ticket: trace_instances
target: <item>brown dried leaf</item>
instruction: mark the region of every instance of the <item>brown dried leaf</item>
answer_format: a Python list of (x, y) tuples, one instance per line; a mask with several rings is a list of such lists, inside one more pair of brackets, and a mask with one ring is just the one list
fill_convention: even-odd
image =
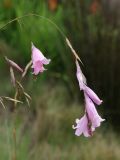
[(2, 98), (3, 98), (7, 100), (13, 101), (19, 103), (23, 103), (23, 102), (9, 97), (2, 96)]
[(31, 96), (27, 93), (25, 91), (24, 93), (25, 97), (26, 97), (30, 100), (32, 100)]
[(9, 59), (5, 56), (5, 60), (7, 61), (9, 65), (13, 67), (19, 71), (23, 73), (23, 69), (17, 64), (13, 61)]
[(10, 72), (11, 82), (15, 88), (15, 83), (16, 81), (13, 69), (14, 68), (10, 67)]
[[(14, 99), (17, 100), (18, 92), (17, 90), (15, 93)], [(15, 108), (17, 105), (17, 101), (15, 101), (14, 104)]]
[(22, 75), (22, 78), (24, 78), (27, 73), (28, 69), (31, 67), (32, 63), (32, 61), (30, 61), (26, 66)]
[(20, 88), (20, 90), (21, 88), (24, 93), (24, 88), (20, 82), (18, 81), (16, 82)]
[(30, 102), (28, 98), (26, 96), (25, 98), (27, 103), (30, 108)]
[(0, 96), (0, 102), (4, 109), (6, 109), (6, 108), (3, 102), (3, 100)]

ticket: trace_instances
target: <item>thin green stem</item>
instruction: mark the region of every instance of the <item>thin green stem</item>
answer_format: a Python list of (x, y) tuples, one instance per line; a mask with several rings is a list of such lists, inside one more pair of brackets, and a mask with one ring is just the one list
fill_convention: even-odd
[(42, 16), (38, 14), (32, 13), (30, 13), (19, 17), (17, 17), (8, 22), (4, 25), (0, 27), (0, 30), (3, 29), (10, 24), (16, 21), (18, 21), (26, 17), (28, 17), (33, 16), (38, 17), (42, 19), (46, 20), (54, 26), (61, 34), (65, 39), (66, 37), (64, 33), (58, 26), (58, 25), (53, 22), (53, 21), (46, 17)]
[(58, 27), (58, 25), (48, 18), (40, 15), (38, 14), (32, 13), (27, 14), (16, 18), (15, 18), (12, 20), (8, 22), (4, 25), (1, 27), (0, 26), (0, 30), (5, 28), (5, 27), (13, 22), (18, 21), (18, 22), (20, 26), (19, 20), (23, 19), (23, 18), (32, 16), (37, 17), (41, 19), (43, 19), (47, 21), (53, 25), (60, 33), (63, 37), (67, 44), (71, 50), (73, 54), (75, 57), (75, 59), (77, 59), (82, 63), (81, 59), (79, 57), (76, 52), (73, 48), (69, 40), (62, 30)]

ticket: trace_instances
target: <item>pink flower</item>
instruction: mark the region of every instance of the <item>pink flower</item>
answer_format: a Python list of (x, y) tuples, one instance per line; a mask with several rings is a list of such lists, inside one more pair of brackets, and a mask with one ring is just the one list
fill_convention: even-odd
[(98, 114), (97, 111), (93, 102), (86, 93), (84, 93), (85, 99), (85, 104), (87, 115), (89, 119), (90, 123), (91, 121), (91, 125), (94, 129), (95, 128), (100, 126), (101, 122), (102, 122), (106, 119), (102, 119)]
[(91, 89), (85, 85), (84, 90), (84, 91), (89, 97), (92, 101), (98, 105), (100, 105), (103, 101), (99, 99), (99, 98), (92, 89)]
[(89, 122), (87, 117), (86, 114), (79, 120), (80, 119), (76, 119), (76, 121), (77, 125), (75, 127), (73, 124), (73, 129), (76, 129), (75, 134), (76, 136), (80, 136), (82, 134), (86, 137), (90, 137), (92, 132), (93, 130), (94, 132), (94, 128), (90, 127), (92, 126), (89, 127)]
[(32, 42), (32, 63), (33, 63), (32, 67), (34, 70), (33, 74), (37, 75), (39, 73), (44, 72), (42, 71), (47, 70), (43, 67), (44, 63), (45, 65), (49, 64), (51, 60), (46, 58), (46, 56), (45, 58), (41, 51), (34, 46)]
[(99, 127), (104, 120), (104, 119), (101, 118), (98, 113), (95, 107), (94, 103), (98, 105), (100, 105), (102, 102), (98, 96), (94, 93), (94, 91), (87, 86), (86, 79), (83, 73), (82, 73), (81, 69), (77, 60), (76, 61), (77, 72), (76, 74), (79, 84), (80, 90), (83, 90), (85, 98), (85, 112), (86, 112), (84, 116), (79, 120), (78, 118), (76, 121), (77, 125), (74, 127), (73, 125), (73, 129), (76, 129), (75, 134), (75, 135), (79, 136), (83, 133), (84, 136), (87, 137), (92, 136), (92, 134), (96, 127)]
[(98, 96), (95, 94), (93, 90), (92, 90), (88, 87), (87, 87), (86, 83), (86, 79), (84, 75), (81, 70), (81, 69), (77, 60), (76, 61), (77, 73), (76, 74), (79, 84), (80, 90), (84, 90), (85, 93), (89, 96), (92, 101), (98, 105), (99, 105), (102, 103), (102, 99), (101, 101)]
[(82, 71), (77, 60), (76, 61), (76, 65), (77, 71), (76, 75), (79, 83), (80, 90), (84, 90), (86, 82), (86, 79), (83, 73), (82, 72)]

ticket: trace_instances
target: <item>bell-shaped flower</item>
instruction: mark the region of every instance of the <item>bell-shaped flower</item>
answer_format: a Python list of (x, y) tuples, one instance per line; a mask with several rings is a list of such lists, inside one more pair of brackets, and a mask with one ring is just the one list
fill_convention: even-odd
[(96, 127), (99, 127), (101, 124), (105, 119), (102, 119), (99, 115), (95, 107), (95, 104), (100, 105), (102, 103), (102, 99), (101, 101), (100, 98), (96, 95), (94, 91), (87, 86), (86, 79), (83, 73), (82, 72), (82, 71), (77, 60), (76, 61), (76, 65), (77, 71), (76, 75), (79, 83), (80, 90), (83, 90), (85, 98), (85, 110), (86, 114), (79, 120), (78, 118), (76, 121), (77, 125), (72, 127), (75, 129), (76, 129), (75, 134), (75, 135), (80, 136), (82, 134), (86, 137), (87, 137), (91, 136)]
[(95, 104), (99, 105), (104, 101), (100, 100), (100, 99), (93, 90), (89, 88), (89, 87), (85, 85), (84, 90), (84, 91)]
[(82, 72), (82, 71), (77, 60), (76, 61), (76, 66), (77, 70), (76, 74), (79, 84), (80, 90), (84, 90), (86, 82), (86, 79), (83, 73)]
[(49, 64), (51, 60), (46, 58), (39, 49), (34, 46), (32, 42), (32, 63), (33, 63), (32, 67), (34, 70), (33, 74), (37, 75), (39, 73), (44, 72), (42, 71), (47, 70), (42, 66), (45, 65)]
[(86, 93), (84, 93), (85, 99), (85, 105), (87, 114), (89, 119), (91, 123), (91, 126), (94, 128), (99, 127), (101, 123), (102, 122), (106, 119), (102, 119), (99, 115), (97, 111), (93, 102)]
[(94, 127), (93, 129), (90, 125), (89, 127), (89, 122), (87, 117), (86, 114), (80, 119), (76, 119), (76, 124), (78, 125), (74, 126), (75, 125), (71, 126), (74, 128), (72, 129), (76, 129), (75, 134), (77, 136), (79, 136), (83, 134), (85, 137), (90, 137), (92, 132), (94, 131)]

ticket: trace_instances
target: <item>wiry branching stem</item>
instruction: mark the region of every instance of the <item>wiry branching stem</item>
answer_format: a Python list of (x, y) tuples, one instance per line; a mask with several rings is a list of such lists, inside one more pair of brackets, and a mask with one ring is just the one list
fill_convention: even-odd
[(70, 42), (70, 41), (64, 33), (60, 28), (59, 26), (58, 28), (58, 25), (48, 18), (40, 15), (38, 14), (32, 13), (30, 13), (19, 17), (17, 17), (8, 22), (4, 25), (0, 27), (0, 30), (3, 29), (10, 24), (16, 21), (19, 23), (19, 19), (20, 20), (26, 17), (31, 17), (32, 16), (37, 17), (41, 19), (43, 19), (47, 21), (55, 27), (60, 33), (63, 37), (66, 43), (71, 50), (73, 55), (74, 55), (76, 59), (77, 59), (82, 63), (81, 59), (79, 57), (73, 48)]

